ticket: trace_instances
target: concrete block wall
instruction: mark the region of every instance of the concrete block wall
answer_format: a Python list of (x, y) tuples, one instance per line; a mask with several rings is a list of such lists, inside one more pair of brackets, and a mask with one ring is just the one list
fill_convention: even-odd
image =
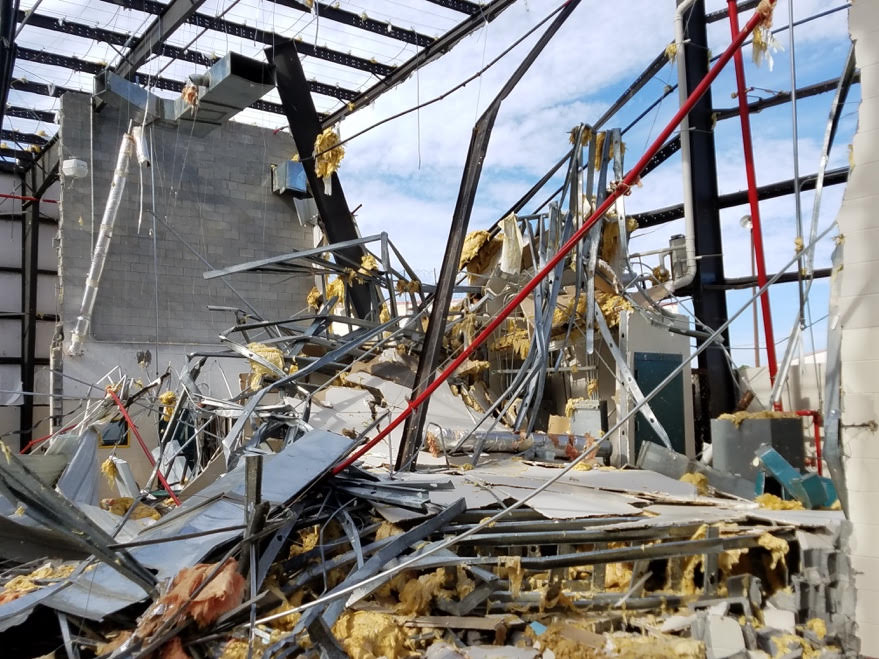
[(879, 236), (879, 188), (876, 183), (879, 172), (879, 2), (853, 2), (850, 9), (850, 30), (855, 43), (857, 64), (861, 72), (861, 98), (858, 129), (852, 145), (853, 170), (850, 174), (838, 220), (840, 233), (844, 236), (843, 253), (843, 268), (840, 274), (839, 321), (842, 333), (841, 369), (842, 441), (852, 530), (851, 547), (853, 568), (857, 571), (857, 621), (863, 657), (879, 657), (879, 518), (875, 512), (879, 507), (879, 438), (875, 424), (879, 419), (879, 291), (879, 252), (876, 247)]
[[(156, 285), (151, 214), (154, 200), (157, 215), (156, 256), (158, 263), (158, 341), (171, 344), (209, 344), (217, 342), (217, 333), (235, 324), (233, 314), (208, 311), (207, 305), (244, 307), (242, 302), (219, 280), (203, 280), (202, 273), (210, 269), (162, 223), (166, 222), (216, 269), (257, 258), (312, 247), (313, 229), (299, 223), (292, 202), (271, 192), (271, 164), (285, 161), (294, 150), (290, 136), (232, 121), (203, 137), (193, 137), (188, 129), (156, 124), (146, 135), (152, 140), (152, 168), (139, 169), (136, 159), (132, 161), (92, 319), (91, 332), (82, 360), (101, 358), (101, 344), (144, 344), (137, 349), (148, 349), (156, 339)], [(93, 114), (87, 94), (66, 94), (61, 101), (61, 148), (63, 157), (89, 161), (94, 181), (94, 222), (92, 226), (91, 179), (65, 180), (62, 185), (59, 271), (63, 292), (62, 313), (67, 341), (79, 311), (86, 274), (90, 265), (92, 241), (98, 230), (122, 136), (130, 117), (109, 106)], [(313, 283), (305, 278), (282, 278), (276, 275), (242, 274), (228, 280), (264, 317), (273, 319), (286, 317), (305, 307), (305, 296)], [(140, 233), (137, 229), (142, 188), (143, 206)]]

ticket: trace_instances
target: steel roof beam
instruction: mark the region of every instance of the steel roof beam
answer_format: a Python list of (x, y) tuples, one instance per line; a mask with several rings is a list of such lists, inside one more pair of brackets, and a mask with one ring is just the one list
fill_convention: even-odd
[[(98, 28), (73, 21), (63, 20), (39, 14), (32, 14), (28, 25), (121, 46), (129, 42), (131, 38), (129, 34)], [(384, 77), (393, 73), (395, 67), (330, 49), (316, 46), (303, 42), (297, 42), (297, 49), (303, 54)], [(287, 40), (271, 32), (250, 27), (196, 13), (190, 20), (192, 24), (248, 40), (261, 42), (269, 45)], [(153, 48), (153, 53), (157, 55), (203, 65), (209, 66), (218, 58), (190, 49), (183, 49), (166, 43), (162, 43)], [(19, 11), (19, 18), (23, 17), (26, 12)]]
[(394, 72), (355, 97), (344, 107), (330, 114), (323, 122), (324, 126), (332, 125), (358, 109), (371, 103), (386, 91), (404, 81), (418, 69), (438, 57), (446, 53), (460, 41), (482, 25), (491, 21), (512, 4), (516, 0), (493, 0), (489, 3), (480, 7), (478, 15), (472, 15), (457, 25), (431, 44), (420, 51), (404, 63), (398, 66)]
[[(404, 29), (385, 22), (368, 18), (365, 14), (357, 14), (322, 3), (318, 3), (318, 16), (390, 38), (423, 47), (432, 43), (435, 39), (430, 36), (419, 33), (412, 29)], [(152, 14), (160, 14), (166, 6), (154, 0), (104, 0), (105, 2), (126, 8)], [(278, 4), (308, 13), (312, 11), (303, 3), (296, 0), (278, 0)], [(195, 14), (187, 20), (191, 23), (195, 23), (194, 19), (215, 18), (204, 14)], [(282, 41), (284, 37), (279, 36), (277, 40)]]
[(55, 112), (37, 109), (33, 109), (16, 106), (7, 106), (5, 116), (9, 116), (51, 123), (55, 123)]
[(120, 64), (116, 68), (116, 73), (125, 78), (133, 79), (139, 69), (155, 51), (161, 48), (167, 38), (179, 27), (194, 15), (206, 0), (171, 0), (163, 9), (161, 13), (147, 28), (141, 36), (136, 38)]
[[(99, 63), (52, 53), (19, 47), (17, 54), (19, 59), (65, 68), (72, 70), (96, 75), (104, 70), (104, 66)], [(308, 81), (309, 87), (311, 92), (329, 96), (344, 101), (349, 101), (359, 96), (356, 92), (340, 87), (316, 81)], [(152, 87), (177, 92), (182, 92), (185, 82), (136, 73), (133, 81), (146, 87)], [(258, 100), (252, 107), (283, 114), (278, 104)]]
[(49, 97), (60, 98), (64, 93), (76, 91), (81, 91), (58, 85), (32, 82), (24, 78), (20, 78), (11, 80), (10, 91), (15, 91), (31, 93)]
[[(316, 14), (321, 18), (327, 19), (341, 23), (421, 47), (429, 46), (436, 38), (418, 32), (413, 29), (405, 29), (395, 26), (389, 22), (385, 22), (369, 18), (365, 13), (359, 14), (345, 10), (335, 6), (323, 3), (316, 3), (317, 10)], [(274, 0), (277, 4), (309, 13), (312, 11), (305, 3), (294, 0)]]
[(14, 130), (2, 129), (0, 132), (0, 139), (21, 144), (25, 144), (36, 145), (42, 148), (44, 146), (48, 143), (49, 139), (35, 134), (23, 133)]
[(427, 1), (440, 6), (472, 16), (479, 14), (483, 10), (484, 6), (468, 0), (427, 0)]
[(35, 154), (28, 151), (0, 147), (0, 157), (13, 158), (29, 163), (33, 161)]

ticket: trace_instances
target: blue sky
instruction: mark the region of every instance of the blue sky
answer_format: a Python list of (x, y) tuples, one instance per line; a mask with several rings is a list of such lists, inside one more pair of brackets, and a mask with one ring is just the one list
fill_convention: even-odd
[[(503, 106), (493, 134), (470, 227), (487, 227), (568, 149), (567, 132), (579, 122), (593, 122), (673, 36), (673, 1), (656, 0), (601, 3), (584, 0)], [(351, 143), (340, 173), (351, 205), (364, 204), (357, 217), (364, 235), (385, 229), (424, 280), (432, 280), (440, 263), (473, 123), (533, 42), (532, 37), (486, 75), (445, 101), (378, 129)], [(343, 137), (382, 118), (446, 90), (478, 69), (557, 6), (552, 2), (521, 0), (498, 19), (460, 44), (455, 50), (341, 125)], [(847, 10), (796, 28), (797, 87), (839, 76), (848, 50)], [(758, 185), (793, 177), (790, 105), (783, 105), (752, 116)], [(761, 202), (768, 271), (773, 272), (793, 255), (796, 235), (793, 196)], [(832, 94), (823, 94), (799, 102), (800, 175), (815, 173)], [(681, 202), (680, 162), (676, 156), (651, 173), (626, 201), (628, 213)], [(737, 118), (718, 123), (716, 132), (720, 194), (745, 189), (740, 127)], [(738, 221), (749, 210), (744, 206), (722, 211), (726, 276), (750, 275), (749, 237)], [(783, 49), (774, 54), (774, 68), (754, 66), (749, 47), (744, 54), (748, 85), (778, 91), (790, 89), (787, 31), (776, 36)], [(626, 135), (627, 163), (632, 165), (676, 109), (676, 95), (670, 96)], [(797, 284), (775, 286), (771, 292), (776, 342), (788, 335), (797, 310)], [(677, 78), (671, 63), (608, 126), (623, 127)], [(847, 164), (847, 148), (857, 124), (858, 87), (852, 88), (832, 153), (830, 168)], [(752, 318), (748, 312), (732, 328), (731, 343), (738, 363), (754, 363)], [(668, 236), (683, 231), (682, 220), (636, 234), (631, 249), (645, 250), (666, 245)], [(729, 65), (712, 87), (715, 108), (735, 106), (733, 65)], [(822, 228), (837, 214), (844, 186), (826, 188), (822, 205)], [(730, 41), (729, 23), (721, 20), (708, 28), (711, 50), (718, 55)], [(817, 321), (827, 313), (827, 282), (818, 280), (812, 288), (812, 318)], [(794, 0), (795, 21), (840, 4)], [(817, 250), (816, 267), (828, 266), (832, 243), (829, 237)], [(812, 192), (802, 193), (803, 222), (808, 228), (812, 211)], [(787, 25), (787, 0), (780, 0), (775, 15), (775, 27)], [(731, 313), (749, 297), (747, 290), (728, 294)], [(820, 322), (814, 326), (817, 348), (824, 348), (826, 326)], [(708, 1), (708, 11), (725, 7), (726, 2)], [(557, 183), (537, 198), (542, 201)], [(756, 90), (750, 98), (769, 94)], [(741, 15), (742, 25), (751, 14)]]

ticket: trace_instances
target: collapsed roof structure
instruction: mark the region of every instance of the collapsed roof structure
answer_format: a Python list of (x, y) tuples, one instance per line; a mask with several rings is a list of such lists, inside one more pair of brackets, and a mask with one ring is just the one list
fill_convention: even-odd
[[(490, 226), (473, 230), (470, 220), (492, 129), (505, 101), (580, 4), (572, 0), (554, 9), (515, 43), (530, 43), (514, 72), (475, 122), (437, 281), (424, 282), (389, 232), (361, 236), (339, 173), (346, 144), (334, 126), (509, 7), (513, 1), (428, 0), (467, 17), (436, 39), (329, 4), (284, 2), (285, 7), (416, 46), (418, 53), (395, 67), (246, 26), (175, 0), (130, 5), (151, 18), (136, 34), (126, 34), (11, 7), (1, 18), (8, 89), (61, 97), (60, 126), (54, 138), (4, 132), (4, 139), (35, 148), (3, 149), (8, 170), (26, 184), (16, 198), (22, 228), (19, 447), (1, 443), (0, 631), (13, 656), (200, 657), (329, 657), (852, 656), (879, 651), (856, 594), (860, 529), (842, 447), (860, 447), (846, 427), (875, 433), (869, 418), (843, 422), (841, 377), (846, 293), (833, 296), (822, 404), (781, 409), (802, 326), (798, 321), (784, 356), (777, 360), (767, 290), (779, 281), (799, 281), (804, 297), (822, 274), (843, 287), (844, 240), (838, 239), (831, 270), (815, 269), (815, 248), (839, 232), (819, 226), (820, 190), (835, 183), (869, 187), (870, 172), (829, 169), (829, 155), (849, 88), (867, 82), (872, 41), (857, 36), (838, 79), (749, 102), (741, 48), (750, 41), (757, 55), (771, 45), (773, 0), (729, 2), (727, 9), (707, 14), (701, 0), (678, 3), (673, 41), (597, 121), (572, 127), (557, 164)], [(749, 114), (822, 92), (832, 95), (818, 173), (760, 189), (754, 177)], [(634, 163), (612, 119), (670, 59), (677, 70), (680, 107)], [(783, 269), (765, 272), (759, 200), (809, 188), (816, 190), (811, 224)], [(727, 313), (725, 290), (744, 284), (763, 305), (770, 388), (730, 368), (728, 327), (749, 305)], [(719, 208), (748, 201), (756, 262), (754, 281), (727, 281), (720, 262)], [(41, 209), (53, 184), (58, 187), (58, 314), (49, 319), (37, 311)], [(749, 187), (734, 200), (718, 195), (712, 138), (713, 122), (739, 119)], [(113, 66), (17, 46), (12, 36), (34, 28), (98, 39), (123, 49)], [(680, 150), (685, 192), (681, 206), (629, 214), (626, 202), (647, 175)], [(36, 84), (11, 75), (13, 57), (95, 75), (93, 93)], [(172, 34), (185, 24), (259, 43), (249, 50), (211, 58)], [(35, 434), (38, 322), (52, 323), (46, 435)], [(359, 92), (310, 79), (305, 64), (319, 58), (380, 78)], [(686, 231), (658, 250), (636, 252), (629, 244), (634, 231), (683, 217)], [(285, 115), (290, 132), (269, 145), (268, 130), (229, 124), (244, 109)], [(714, 110), (708, 89), (725, 66), (735, 67), (738, 108)], [(728, 20), (732, 38), (721, 54), (706, 59), (706, 25)], [(108, 190), (97, 223), (91, 191), (76, 182), (87, 174)], [(161, 77), (178, 60), (205, 65), (185, 81)], [(860, 22), (865, 35), (879, 30), (879, 10), (859, 4)], [(156, 197), (193, 223), (176, 223), (157, 211)], [(861, 130), (878, 112), (863, 93)], [(695, 321), (669, 300), (692, 296)], [(285, 295), (265, 285), (268, 276), (289, 278)], [(181, 186), (186, 161), (198, 177), (191, 190)], [(342, 107), (319, 105), (321, 95), (344, 101)], [(141, 198), (125, 186), (137, 171)], [(35, 112), (11, 106), (11, 117)]]

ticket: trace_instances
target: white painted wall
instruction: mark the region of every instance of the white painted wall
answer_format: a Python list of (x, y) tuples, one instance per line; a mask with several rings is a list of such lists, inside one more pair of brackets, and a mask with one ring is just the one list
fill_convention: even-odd
[(857, 577), (857, 620), (864, 656), (879, 657), (879, 515), (879, 436), (876, 431), (859, 425), (879, 419), (879, 308), (879, 221), (876, 216), (879, 205), (879, 43), (879, 2), (858, 0), (852, 3), (850, 11), (850, 30), (856, 45), (856, 60), (861, 72), (861, 98), (858, 129), (852, 145), (853, 169), (850, 175), (838, 219), (839, 229), (844, 238), (838, 320), (842, 330), (841, 372), (842, 442), (851, 520), (854, 526), (851, 547), (854, 568), (862, 573)]

